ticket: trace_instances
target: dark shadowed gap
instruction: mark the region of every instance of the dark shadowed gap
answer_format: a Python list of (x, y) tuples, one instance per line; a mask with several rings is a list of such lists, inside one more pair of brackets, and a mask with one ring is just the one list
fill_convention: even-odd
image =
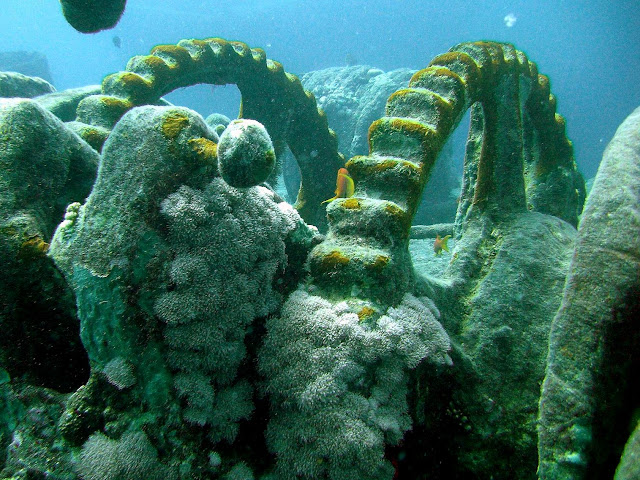
[(640, 288), (631, 288), (621, 305), (617, 305), (611, 313), (614, 319), (607, 322), (602, 333), (604, 354), (602, 358), (607, 360), (598, 367), (593, 394), (595, 406), (593, 431), (592, 460), (586, 479), (593, 480), (604, 478), (612, 478), (618, 464), (626, 442), (637, 424), (640, 413), (640, 385), (635, 380), (640, 369), (640, 333), (637, 328), (637, 320), (640, 316)]

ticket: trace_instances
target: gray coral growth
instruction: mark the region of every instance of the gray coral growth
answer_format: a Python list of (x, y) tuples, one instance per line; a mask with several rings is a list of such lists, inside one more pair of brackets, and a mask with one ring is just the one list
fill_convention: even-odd
[(217, 177), (203, 191), (183, 186), (161, 203), (161, 213), (167, 222), (169, 242), (173, 245), (174, 257), (169, 263), (165, 292), (159, 295), (154, 304), (154, 310), (159, 319), (165, 323), (164, 336), (168, 348), (167, 359), (175, 373), (174, 387), (188, 405), (184, 413), (186, 421), (199, 425), (215, 425), (215, 438), (235, 438), (237, 420), (248, 416), (253, 409), (250, 386), (245, 382), (234, 383), (238, 367), (246, 355), (244, 339), (251, 321), (275, 311), (282, 299), (272, 286), (272, 279), (285, 268), (287, 260), (283, 237), (296, 226), (293, 208), (274, 204), (271, 192), (261, 186), (243, 192), (230, 187)]
[(176, 480), (178, 477), (175, 469), (162, 465), (158, 460), (158, 453), (142, 431), (124, 433), (121, 438), (117, 440), (111, 439), (100, 433), (95, 433), (87, 440), (83, 446), (77, 468), (80, 475), (84, 480), (111, 480), (134, 479), (161, 480)]
[(266, 390), (270, 395), (273, 410), (267, 433), (268, 446), (278, 455), (277, 478), (390, 479), (393, 475), (393, 468), (384, 458), (385, 445), (396, 445), (411, 425), (407, 404), (408, 382), (407, 371), (426, 359), (437, 364), (448, 363), (449, 338), (436, 318), (437, 312), (432, 304), (407, 294), (397, 307), (392, 307), (376, 320), (361, 320), (345, 302), (333, 304), (300, 288), (290, 296), (283, 308), (280, 318), (274, 318), (267, 322), (267, 335), (260, 357), (260, 368), (266, 379)]

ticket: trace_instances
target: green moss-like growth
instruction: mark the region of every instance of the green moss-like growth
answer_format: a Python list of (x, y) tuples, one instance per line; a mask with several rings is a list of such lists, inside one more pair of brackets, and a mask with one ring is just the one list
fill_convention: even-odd
[(31, 383), (67, 391), (76, 387), (84, 380), (88, 367), (84, 353), (79, 343), (72, 293), (47, 255), (50, 240), (56, 225), (62, 217), (67, 204), (88, 194), (95, 177), (99, 159), (98, 154), (62, 123), (59, 119), (32, 100), (20, 99), (0, 99), (0, 166), (0, 257), (2, 261), (3, 274), (0, 278), (0, 322), (3, 334), (0, 339), (0, 364), (14, 378), (23, 378)]
[(218, 163), (221, 176), (229, 185), (240, 188), (245, 188), (257, 185), (267, 180), (275, 166), (275, 151), (269, 135), (263, 125), (254, 120), (239, 119), (231, 122), (221, 135), (217, 149)]
[[(633, 423), (638, 391), (635, 379), (640, 364), (638, 319), (640, 314), (640, 150), (640, 109), (636, 109), (620, 126), (606, 149), (578, 228), (576, 245), (564, 289), (561, 307), (553, 320), (549, 342), (549, 353), (544, 382), (541, 391), (538, 447), (540, 453), (539, 470), (544, 478), (604, 478), (611, 475), (628, 434), (629, 422)], [(634, 460), (637, 473), (637, 445), (630, 458), (624, 458), (617, 478), (626, 479), (622, 472), (633, 465), (624, 463)]]
[(79, 447), (87, 440), (91, 433), (103, 427), (105, 422), (104, 413), (105, 408), (109, 405), (113, 391), (104, 387), (106, 382), (100, 381), (96, 375), (90, 377), (89, 381), (70, 396), (65, 405), (65, 409), (59, 419), (57, 427), (62, 438), (72, 446)]
[(67, 127), (78, 135), (93, 148), (97, 151), (100, 152), (110, 132), (110, 131), (105, 128), (87, 124), (80, 122), (73, 121), (73, 122), (66, 122)]
[(458, 113), (467, 106), (468, 97), (471, 92), (467, 91), (467, 85), (464, 79), (454, 72), (444, 67), (429, 67), (414, 74), (409, 83), (409, 87), (414, 88), (423, 88), (433, 92), (447, 99), (454, 107), (455, 112)]
[(377, 255), (373, 260), (373, 261), (365, 265), (365, 268), (373, 271), (374, 274), (381, 274), (382, 270), (386, 268), (390, 261), (390, 257), (385, 255)]
[(45, 256), (49, 248), (49, 243), (45, 242), (40, 236), (36, 234), (23, 241), (19, 248), (17, 255), (17, 259), (24, 261), (34, 260)]
[(111, 130), (117, 121), (129, 110), (134, 106), (131, 102), (125, 99), (108, 95), (92, 95), (85, 98), (79, 102), (77, 110), (77, 121), (87, 124), (97, 126)]
[(369, 143), (371, 151), (383, 156), (398, 156), (419, 163), (426, 158), (430, 158), (435, 155), (440, 144), (439, 133), (417, 120), (402, 118), (389, 118), (385, 117), (373, 123), (369, 130)]
[(188, 50), (178, 45), (157, 45), (151, 51), (151, 56), (155, 56), (160, 58), (168, 64), (170, 68), (182, 68), (190, 63), (192, 60)]
[(132, 103), (134, 105), (142, 105), (154, 102), (161, 95), (155, 92), (158, 85), (156, 78), (152, 76), (148, 78), (136, 73), (126, 71), (109, 75), (104, 79), (102, 84), (104, 93), (110, 96), (121, 98)]
[(437, 56), (430, 62), (429, 67), (445, 67), (462, 78), (467, 88), (477, 88), (480, 84), (482, 77), (481, 71), (477, 63), (467, 53), (452, 51)]
[(422, 89), (402, 89), (397, 91), (388, 98), (386, 109), (386, 115), (392, 117), (409, 115), (415, 118), (419, 118), (421, 122), (425, 123), (435, 130), (446, 132), (450, 130), (457, 116), (452, 112), (454, 105), (460, 106), (459, 102), (455, 104), (439, 94), (431, 91), (425, 91)]

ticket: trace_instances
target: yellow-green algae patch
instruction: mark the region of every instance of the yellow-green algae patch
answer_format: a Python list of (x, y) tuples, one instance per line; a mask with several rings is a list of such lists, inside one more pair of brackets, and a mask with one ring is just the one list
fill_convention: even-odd
[(87, 127), (80, 130), (78, 133), (84, 141), (88, 143), (91, 147), (100, 152), (105, 141), (108, 136), (109, 132), (103, 129), (99, 129), (91, 127)]
[(422, 80), (431, 77), (435, 76), (437, 77), (442, 76), (450, 78), (454, 80), (459, 83), (462, 88), (463, 88), (465, 84), (465, 80), (461, 76), (447, 68), (442, 66), (430, 66), (415, 73), (411, 78), (409, 82), (409, 87), (422, 87)]
[(376, 255), (373, 262), (365, 264), (366, 268), (371, 270), (380, 271), (384, 269), (388, 265), (390, 261), (390, 257), (383, 255)]
[(177, 113), (170, 113), (165, 119), (161, 127), (164, 136), (168, 139), (172, 140), (176, 138), (180, 133), (189, 123), (189, 118), (183, 114)]
[(356, 198), (348, 198), (341, 203), (342, 207), (346, 209), (360, 209), (361, 205), (360, 201)]
[(147, 55), (147, 56), (135, 58), (135, 61), (131, 63), (126, 67), (136, 73), (153, 76), (156, 82), (158, 81), (158, 77), (162, 77), (163, 82), (167, 80), (163, 79), (171, 72), (172, 67), (166, 63), (166, 61), (159, 57), (154, 55)]
[(33, 259), (45, 256), (49, 248), (49, 244), (42, 239), (39, 235), (34, 235), (26, 240), (21, 244), (18, 252), (17, 253), (17, 258), (24, 260)]
[(336, 271), (340, 268), (345, 266), (350, 263), (350, 258), (346, 256), (338, 250), (333, 250), (327, 254), (319, 256), (318, 261), (319, 269), (324, 273), (329, 272)]
[(357, 314), (360, 321), (364, 321), (370, 318), (375, 314), (375, 310), (369, 306), (364, 306)]
[(118, 97), (110, 96), (101, 96), (100, 100), (106, 107), (114, 109), (122, 109), (124, 112), (130, 109), (134, 106), (130, 101)]
[(191, 56), (186, 48), (176, 45), (158, 45), (151, 50), (151, 54), (159, 57), (165, 61), (173, 63), (173, 65), (169, 65), (172, 69), (187, 65), (191, 60)]
[(389, 216), (395, 219), (399, 223), (402, 233), (402, 239), (408, 236), (410, 229), (412, 220), (412, 216), (405, 210), (396, 204), (394, 203), (387, 203), (384, 207), (384, 212)]
[(82, 136), (84, 140), (88, 142), (86, 143), (92, 144), (101, 140), (103, 140), (103, 133), (94, 128), (86, 128), (86, 129), (82, 131)]
[(150, 87), (150, 82), (137, 73), (129, 72), (121, 72), (118, 76), (117, 81), (127, 88), (142, 87)]
[(217, 144), (210, 140), (203, 137), (191, 139), (187, 142), (192, 149), (200, 158), (204, 163), (211, 164), (215, 164), (217, 161)]
[[(471, 56), (463, 52), (447, 52), (436, 57), (430, 62), (429, 67), (436, 66), (441, 66), (446, 67), (459, 75), (468, 84), (480, 84), (481, 72), (479, 67)], [(459, 65), (462, 67), (462, 71), (456, 71), (455, 65)]]
[(141, 60), (141, 63), (143, 63), (150, 67), (151, 69), (155, 71), (156, 70), (154, 69), (167, 67), (167, 66), (166, 62), (162, 59), (155, 55), (146, 55), (148, 56), (144, 56)]
[(419, 176), (420, 168), (416, 163), (402, 159), (387, 159), (375, 161), (371, 161), (370, 157), (362, 156), (355, 156), (347, 162), (346, 167), (347, 169), (351, 170), (352, 168), (364, 175), (371, 175), (377, 172), (382, 172), (396, 168), (407, 169)]
[(369, 145), (372, 152), (376, 151), (382, 153), (401, 152), (402, 156), (421, 162), (435, 155), (443, 142), (443, 135), (422, 122), (412, 119), (392, 117), (384, 117), (373, 122), (369, 129)]

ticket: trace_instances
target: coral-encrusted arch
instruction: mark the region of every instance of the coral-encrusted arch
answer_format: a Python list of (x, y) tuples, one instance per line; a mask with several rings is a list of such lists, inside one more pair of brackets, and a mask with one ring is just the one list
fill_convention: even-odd
[(376, 302), (396, 304), (414, 281), (408, 252), (408, 237), (412, 219), (438, 153), (467, 110), (471, 107), (471, 125), (467, 145), (462, 192), (456, 220), (456, 235), (460, 234), (467, 219), (487, 214), (496, 219), (527, 209), (557, 216), (576, 226), (584, 199), (584, 183), (574, 163), (571, 142), (566, 138), (564, 118), (555, 113), (556, 100), (550, 93), (548, 78), (538, 74), (536, 65), (511, 45), (489, 42), (461, 43), (446, 53), (436, 57), (427, 68), (416, 73), (407, 87), (392, 94), (387, 101), (385, 116), (372, 123), (369, 130), (369, 155), (352, 157), (346, 165), (356, 184), (354, 197), (348, 200), (338, 199), (327, 209), (330, 227), (327, 240), (315, 248), (309, 259), (314, 282), (337, 295), (346, 295), (354, 289)]
[(110, 129), (125, 112), (136, 106), (155, 103), (164, 95), (178, 88), (204, 83), (219, 85), (236, 84), (242, 95), (242, 117), (258, 120), (267, 128), (279, 155), (287, 144), (297, 160), (301, 174), (301, 185), (296, 206), (304, 220), (320, 227), (326, 226), (325, 209), (321, 202), (333, 194), (336, 171), (344, 164), (344, 159), (337, 149), (337, 137), (329, 127), (324, 112), (318, 108), (313, 94), (304, 90), (298, 77), (284, 71), (280, 63), (267, 59), (264, 50), (250, 48), (244, 43), (214, 38), (200, 40), (182, 40), (176, 45), (161, 45), (154, 48), (150, 55), (133, 57), (128, 63), (126, 70), (107, 76), (102, 82), (102, 94), (84, 99), (78, 107), (78, 121)]

